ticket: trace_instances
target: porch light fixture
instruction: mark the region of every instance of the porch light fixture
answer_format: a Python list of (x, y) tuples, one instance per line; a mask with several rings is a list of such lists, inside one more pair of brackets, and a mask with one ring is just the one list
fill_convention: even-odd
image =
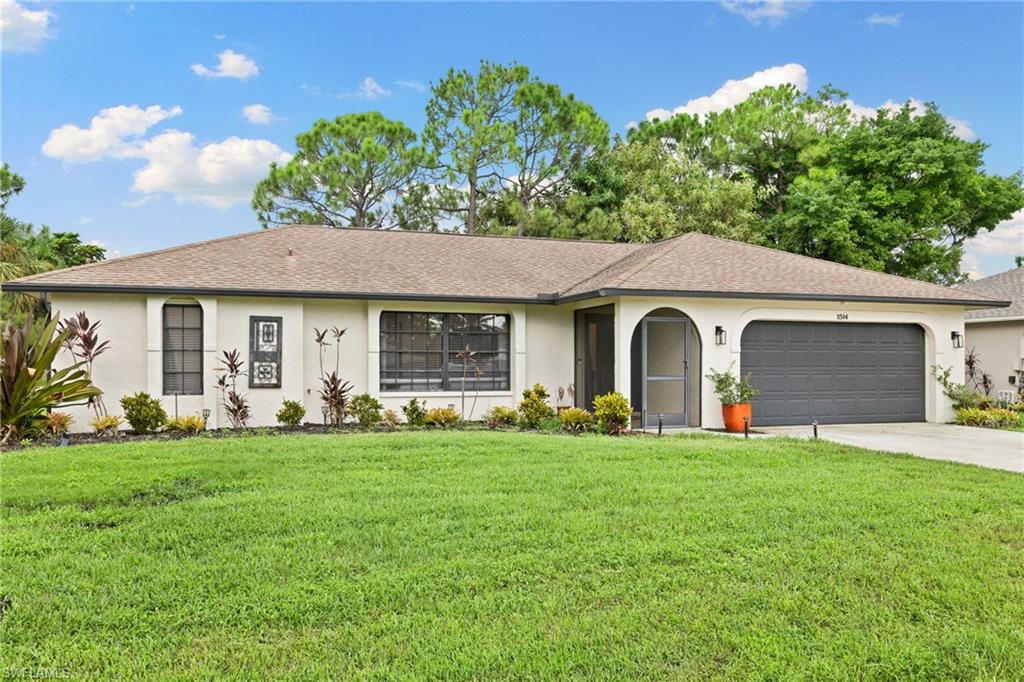
[(954, 349), (963, 348), (964, 343), (963, 340), (963, 335), (957, 331), (953, 331), (951, 334), (952, 345)]
[(727, 341), (727, 334), (725, 330), (722, 326), (715, 326), (715, 341), (716, 345), (726, 345)]
[(209, 417), (210, 417), (211, 411), (209, 408), (204, 408), (202, 411), (202, 415), (204, 422), (208, 421)]

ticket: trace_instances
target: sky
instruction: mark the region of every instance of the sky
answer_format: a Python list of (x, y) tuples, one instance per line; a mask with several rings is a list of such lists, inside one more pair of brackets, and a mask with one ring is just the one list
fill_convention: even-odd
[[(259, 228), (248, 199), (269, 163), (288, 159), (296, 136), (319, 118), (374, 109), (419, 131), (430, 87), (452, 67), (473, 69), (480, 61), (519, 62), (595, 107), (616, 133), (624, 134), (631, 122), (677, 110), (702, 113), (731, 106), (762, 85), (790, 82), (811, 92), (829, 83), (849, 92), (851, 109), (862, 114), (908, 100), (936, 102), (960, 136), (987, 142), (986, 171), (1006, 176), (1024, 168), (1024, 3), (851, 3), (730, 0), (718, 3), (454, 3), (64, 3), (0, 0), (0, 156), (29, 183), (7, 210), (22, 220), (75, 232), (120, 256)], [(970, 243), (963, 267), (976, 277), (1012, 268), (1014, 255), (1024, 254), (1024, 211)]]

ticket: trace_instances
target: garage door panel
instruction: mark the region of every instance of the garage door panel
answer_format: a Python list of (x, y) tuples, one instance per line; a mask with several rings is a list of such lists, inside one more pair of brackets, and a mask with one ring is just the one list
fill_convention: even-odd
[(762, 425), (802, 424), (815, 419), (821, 423), (916, 421), (924, 420), (924, 333), (917, 325), (775, 322), (759, 321), (746, 326), (741, 339), (741, 372), (750, 374), (761, 395), (753, 400), (754, 423)]

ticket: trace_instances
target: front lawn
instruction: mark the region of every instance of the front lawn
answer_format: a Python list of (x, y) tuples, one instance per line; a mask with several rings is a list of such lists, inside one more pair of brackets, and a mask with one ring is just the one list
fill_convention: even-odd
[(0, 667), (8, 674), (41, 669), (94, 678), (473, 678), (1015, 679), (1024, 671), (1024, 475), (857, 450), (823, 442), (702, 436), (651, 438), (571, 437), (513, 433), (412, 432), (337, 436), (275, 436), (26, 450), (0, 455), (3, 526), (0, 568)]

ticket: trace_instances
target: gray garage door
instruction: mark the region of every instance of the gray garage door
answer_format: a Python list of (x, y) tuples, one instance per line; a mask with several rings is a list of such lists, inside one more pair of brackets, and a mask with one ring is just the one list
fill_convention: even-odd
[(823, 423), (850, 423), (924, 421), (925, 391), (924, 331), (916, 325), (838, 323), (812, 323), (759, 321), (748, 324), (742, 335), (741, 372), (752, 374), (752, 382), (762, 392), (753, 402), (753, 424), (760, 425), (810, 424), (813, 419)]

